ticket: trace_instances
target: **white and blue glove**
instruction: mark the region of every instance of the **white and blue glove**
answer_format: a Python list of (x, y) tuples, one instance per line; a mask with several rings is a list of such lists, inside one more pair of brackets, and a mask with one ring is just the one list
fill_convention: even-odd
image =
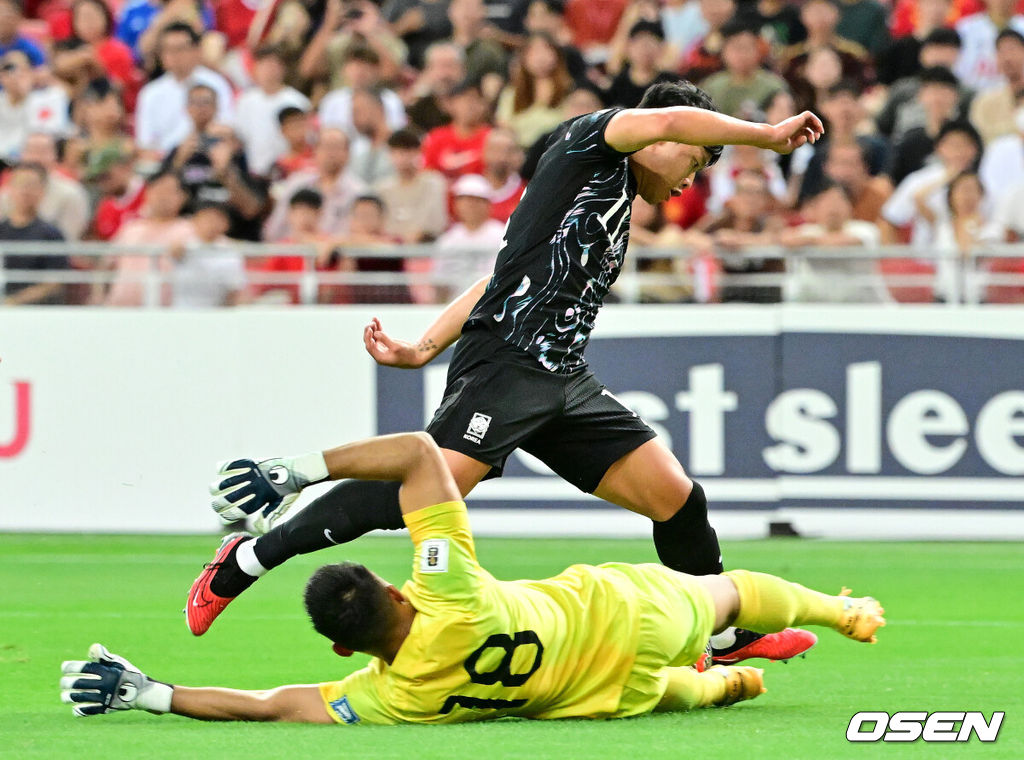
[(60, 685), (62, 702), (74, 705), (73, 714), (77, 716), (88, 716), (133, 709), (141, 709), (156, 713), (170, 712), (173, 689), (171, 685), (150, 679), (124, 658), (111, 653), (100, 644), (94, 643), (89, 650), (90, 661), (66, 661), (62, 663)]
[(219, 469), (219, 477), (210, 487), (212, 507), (224, 523), (230, 523), (258, 513), (254, 526), (257, 533), (266, 533), (296, 501), (301, 490), (310, 484), (326, 480), (329, 476), (326, 464), (320, 451), (298, 457), (269, 459), (258, 462), (251, 459), (239, 459), (223, 464)]

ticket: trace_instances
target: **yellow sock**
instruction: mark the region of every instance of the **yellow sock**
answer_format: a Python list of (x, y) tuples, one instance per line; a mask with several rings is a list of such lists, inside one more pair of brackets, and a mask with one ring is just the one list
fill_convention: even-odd
[(691, 667), (671, 667), (667, 669), (669, 677), (668, 688), (655, 710), (659, 712), (669, 712), (686, 711), (711, 705), (721, 701), (725, 697), (726, 681), (721, 676), (714, 673), (699, 673)]
[(837, 597), (821, 593), (771, 575), (743, 570), (732, 570), (725, 573), (733, 582), (739, 592), (740, 602), (739, 612), (734, 622), (735, 626), (761, 633), (771, 633), (781, 631), (790, 626), (817, 625), (836, 628), (843, 609), (842, 601)]

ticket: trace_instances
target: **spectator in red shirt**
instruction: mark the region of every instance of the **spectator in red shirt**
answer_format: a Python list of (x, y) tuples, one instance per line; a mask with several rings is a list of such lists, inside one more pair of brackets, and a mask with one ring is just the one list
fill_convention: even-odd
[(450, 181), (466, 174), (480, 174), (483, 170), (483, 146), (491, 128), (487, 120), (487, 104), (477, 83), (464, 79), (444, 100), (444, 107), (452, 119), (452, 124), (433, 129), (427, 135), (423, 144), (424, 167), (443, 173)]
[(111, 240), (125, 222), (138, 216), (143, 204), (145, 183), (133, 170), (133, 156), (114, 147), (109, 147), (91, 154), (84, 179), (97, 187), (102, 195), (96, 210), (91, 231), (92, 236), (100, 240)]
[(311, 137), (311, 119), (309, 113), (295, 106), (289, 106), (282, 109), (277, 116), (282, 135), (288, 146), (287, 151), (275, 163), (271, 175), (274, 180), (285, 179), (293, 173), (313, 168), (315, 164), (315, 149)]
[(73, 36), (59, 53), (54, 55), (54, 71), (57, 76), (71, 83), (74, 91), (78, 92), (94, 79), (107, 78), (121, 89), (125, 108), (129, 113), (134, 110), (138, 93), (143, 81), (141, 72), (136, 68), (132, 52), (126, 44), (112, 36), (114, 29), (114, 19), (104, 0), (76, 0), (73, 6), (72, 17)]
[(627, 0), (568, 0), (566, 7), (566, 22), (573, 33), (575, 46), (585, 53), (589, 51), (599, 52), (605, 49), (615, 33), (622, 15), (627, 5)]
[(496, 128), (491, 130), (484, 145), (483, 156), (483, 176), (492, 188), (491, 201), (491, 217), (503, 223), (507, 222), (525, 190), (526, 184), (518, 173), (524, 159), (523, 152), (511, 131), (503, 128)]

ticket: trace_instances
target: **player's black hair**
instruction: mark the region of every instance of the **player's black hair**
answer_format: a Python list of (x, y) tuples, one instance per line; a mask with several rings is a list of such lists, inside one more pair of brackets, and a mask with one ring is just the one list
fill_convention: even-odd
[(307, 583), (304, 594), (305, 607), (315, 630), (333, 642), (347, 649), (366, 652), (375, 648), (388, 638), (394, 618), (387, 591), (381, 581), (363, 565), (346, 562), (322, 566), (316, 571)]
[(398, 149), (413, 150), (417, 150), (421, 147), (422, 139), (420, 135), (416, 130), (408, 128), (404, 128), (395, 131), (387, 140), (388, 147)]
[(920, 85), (931, 84), (938, 84), (945, 85), (955, 90), (959, 88), (959, 80), (949, 69), (943, 66), (935, 66), (924, 69), (918, 75)]
[[(717, 111), (709, 95), (688, 80), (658, 82), (648, 87), (637, 107), (642, 108), (657, 108), (682, 106), (700, 108), (711, 111)], [(723, 145), (702, 146), (708, 153), (710, 158), (706, 168), (715, 164), (722, 155)]]
[(955, 47), (959, 50), (962, 46), (962, 40), (960, 35), (955, 29), (943, 28), (938, 28), (933, 30), (922, 40), (921, 45), (923, 47), (927, 45), (935, 45)]
[(283, 125), (288, 120), (298, 115), (305, 116), (309, 114), (304, 110), (295, 106), (287, 106), (278, 111), (277, 117), (279, 125)]
[(193, 46), (198, 46), (201, 40), (200, 36), (190, 24), (178, 21), (170, 24), (163, 28), (160, 33), (161, 42), (169, 34), (179, 33), (187, 35), (190, 41)]
[(299, 206), (304, 206), (318, 210), (322, 209), (323, 203), (323, 197), (320, 192), (312, 188), (301, 188), (292, 195), (288, 202), (288, 207)]
[(997, 34), (996, 43), (997, 48), (1000, 43), (1007, 39), (1012, 39), (1024, 46), (1024, 35), (1023, 35), (1015, 29), (1011, 28), (1005, 28)]

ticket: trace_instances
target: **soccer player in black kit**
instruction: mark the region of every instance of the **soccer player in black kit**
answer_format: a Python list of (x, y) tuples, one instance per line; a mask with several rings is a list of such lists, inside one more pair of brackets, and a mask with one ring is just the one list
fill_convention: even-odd
[[(688, 83), (658, 83), (649, 88), (637, 109), (605, 109), (565, 122), (552, 136), (535, 175), (510, 220), (494, 272), (451, 303), (415, 345), (389, 337), (376, 319), (364, 330), (365, 347), (378, 364), (418, 369), (457, 340), (443, 400), (427, 430), (439, 445), (464, 497), (484, 478), (499, 476), (508, 455), (517, 447), (534, 455), (579, 489), (651, 518), (657, 554), (666, 567), (692, 575), (721, 574), (723, 567), (716, 533), (708, 522), (706, 495), (644, 421), (616, 400), (590, 371), (583, 355), (598, 311), (620, 270), (628, 242), (631, 205), (635, 195), (657, 204), (679, 193), (720, 156), (723, 144), (746, 144), (786, 154), (823, 134), (822, 123), (809, 111), (774, 125), (746, 122), (717, 113), (706, 93)], [(239, 533), (226, 538), (209, 566), (192, 586), (185, 615), (195, 635), (204, 633), (227, 604), (266, 571), (294, 556), (349, 541), (371, 530), (403, 528), (397, 483), (346, 480), (258, 539)], [(257, 522), (271, 527), (306, 485), (333, 478), (320, 451), (306, 455), (255, 462), (244, 458), (225, 465), (212, 489), (214, 510), (228, 521), (261, 512)], [(794, 628), (766, 636), (733, 629), (713, 641), (715, 662), (732, 663), (752, 657), (787, 659), (813, 646), (814, 634)]]

